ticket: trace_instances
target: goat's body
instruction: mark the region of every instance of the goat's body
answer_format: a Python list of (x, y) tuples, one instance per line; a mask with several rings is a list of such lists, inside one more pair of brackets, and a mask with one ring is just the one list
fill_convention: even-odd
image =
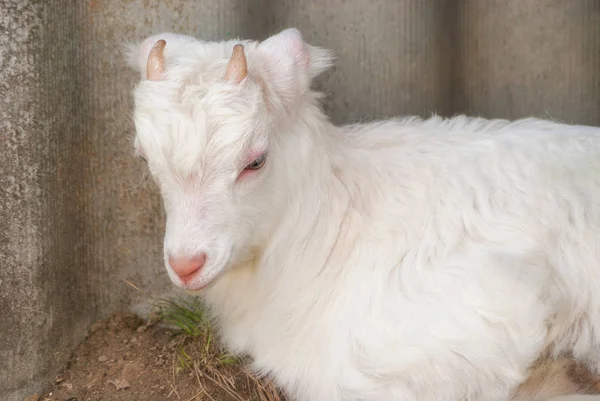
[(297, 401), (506, 401), (526, 378), (528, 368), (543, 352), (570, 353), (597, 373), (600, 367), (600, 220), (600, 129), (532, 119), (513, 122), (460, 117), (398, 120), (336, 128), (328, 122), (317, 105), (317, 94), (310, 89), (311, 81), (331, 64), (330, 52), (305, 44), (299, 31), (290, 28), (261, 42), (245, 41), (202, 42), (192, 37), (166, 33), (150, 37), (132, 49), (130, 61), (144, 77), (135, 90), (136, 153), (143, 155), (162, 193), (167, 217), (164, 248), (165, 265), (172, 283), (192, 291), (201, 290), (220, 324), (224, 340), (231, 350), (252, 355), (257, 369), (270, 374)]
[[(206, 290), (206, 299), (219, 319), (224, 339), (231, 350), (251, 354), (258, 369), (270, 374), (298, 401), (453, 401), (458, 400), (505, 401), (525, 377), (528, 368), (544, 350), (570, 352), (596, 370), (600, 365), (600, 208), (595, 204), (600, 195), (600, 129), (530, 119), (514, 122), (458, 117), (446, 120), (439, 118), (423, 121), (412, 119), (334, 128), (324, 122), (297, 128), (298, 144), (288, 138), (285, 146), (295, 146), (297, 158), (312, 156), (315, 171), (308, 171), (301, 187), (295, 187), (269, 240), (248, 263), (237, 265)], [(311, 142), (318, 151), (303, 152), (301, 136), (312, 130)]]

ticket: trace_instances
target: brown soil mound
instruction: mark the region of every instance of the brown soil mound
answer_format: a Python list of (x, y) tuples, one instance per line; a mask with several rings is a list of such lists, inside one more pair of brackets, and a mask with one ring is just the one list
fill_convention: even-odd
[(76, 349), (70, 361), (51, 387), (39, 400), (44, 401), (96, 401), (100, 400), (121, 401), (162, 401), (166, 400), (189, 401), (209, 400), (220, 401), (283, 401), (284, 397), (276, 392), (272, 384), (258, 380), (242, 364), (221, 358), (217, 351), (209, 351), (207, 347), (215, 347), (204, 339), (194, 338), (184, 333), (156, 325), (148, 325), (141, 319), (132, 315), (114, 315), (92, 327), (87, 339)]

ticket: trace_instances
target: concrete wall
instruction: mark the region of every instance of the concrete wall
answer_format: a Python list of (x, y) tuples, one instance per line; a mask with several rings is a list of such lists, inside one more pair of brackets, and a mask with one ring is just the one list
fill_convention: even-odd
[[(337, 123), (402, 114), (451, 114), (463, 112), (491, 117), (549, 116), (570, 122), (600, 125), (600, 0), (388, 0), (363, 2), (356, 0), (221, 0), (217, 1), (149, 0), (0, 0), (0, 361), (0, 399), (12, 401), (41, 388), (54, 376), (91, 322), (117, 309), (131, 309), (142, 312), (150, 298), (171, 291), (161, 262), (162, 208), (154, 185), (145, 178), (144, 166), (131, 156), (130, 90), (137, 76), (125, 66), (120, 52), (124, 40), (136, 40), (164, 30), (192, 34), (205, 39), (220, 39), (238, 36), (261, 39), (291, 25), (300, 28), (309, 42), (333, 49), (339, 57), (335, 68), (321, 78), (319, 86), (327, 90), (326, 109)], [(133, 290), (124, 279), (146, 292)]]

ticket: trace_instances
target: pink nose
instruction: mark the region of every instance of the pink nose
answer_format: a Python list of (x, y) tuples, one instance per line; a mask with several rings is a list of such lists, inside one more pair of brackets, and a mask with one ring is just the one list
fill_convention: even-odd
[(195, 273), (201, 270), (205, 263), (206, 259), (206, 253), (201, 254), (193, 257), (179, 257), (169, 256), (169, 263), (171, 267), (178, 277), (185, 282), (192, 278)]

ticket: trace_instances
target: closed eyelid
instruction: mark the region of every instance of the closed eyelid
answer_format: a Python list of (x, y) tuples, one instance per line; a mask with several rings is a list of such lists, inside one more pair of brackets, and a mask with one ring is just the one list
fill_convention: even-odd
[(244, 166), (248, 164), (253, 162), (260, 157), (265, 155), (267, 153), (267, 149), (265, 148), (259, 148), (250, 151), (244, 160)]

